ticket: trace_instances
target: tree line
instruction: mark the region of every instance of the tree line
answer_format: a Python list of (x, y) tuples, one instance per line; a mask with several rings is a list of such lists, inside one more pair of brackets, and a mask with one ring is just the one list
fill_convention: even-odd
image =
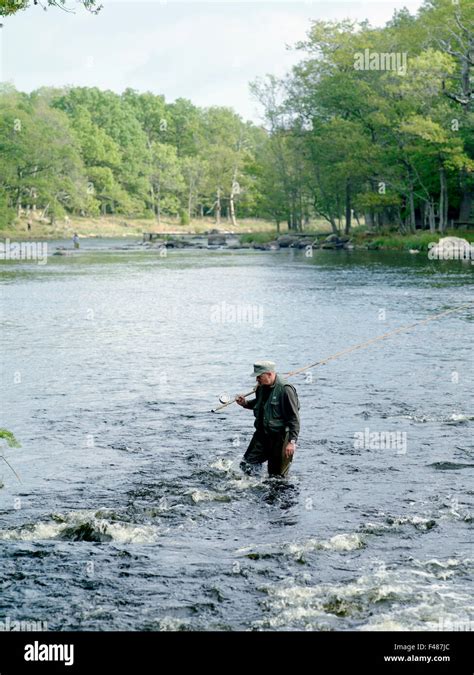
[(41, 210), (54, 220), (68, 214), (91, 216), (122, 214), (132, 217), (152, 215), (160, 222), (163, 216), (178, 216), (184, 225), (192, 218), (212, 213), (218, 223), (225, 212), (236, 225), (237, 200), (240, 215), (257, 215), (258, 190), (254, 162), (260, 146), (267, 140), (265, 131), (249, 122), (244, 122), (233, 110), (223, 107), (200, 109), (184, 98), (166, 104), (164, 97), (128, 89), (121, 94), (94, 88), (40, 89), (28, 95), (14, 90), (11, 86), (4, 86), (0, 96), (0, 198), (5, 220), (19, 214), (28, 209)]
[(54, 220), (70, 214), (88, 216), (119, 214), (129, 217), (177, 217), (184, 226), (192, 219), (212, 214), (218, 224), (224, 218), (235, 226), (239, 217), (266, 218), (295, 230), (307, 229), (315, 218), (324, 219), (335, 233), (349, 232), (353, 224), (365, 222), (369, 227), (395, 226), (405, 233), (420, 228), (444, 231), (452, 220), (466, 224), (473, 219), (474, 189), (474, 4), (469, 0), (426, 0), (415, 16), (402, 9), (383, 28), (373, 28), (366, 21), (312, 22), (305, 40), (296, 46), (303, 57), (283, 79), (270, 75), (251, 83), (251, 91), (263, 108), (263, 124), (245, 121), (231, 108), (215, 106), (200, 108), (184, 98), (168, 103), (163, 96), (126, 89), (122, 94), (85, 87), (41, 88), (28, 95), (4, 84), (0, 92), (0, 226), (5, 226), (20, 214), (35, 210)]
[(251, 85), (264, 108), (269, 135), (262, 169), (267, 207), (276, 220), (288, 220), (295, 229), (303, 228), (314, 212), (331, 224), (333, 230), (349, 232), (353, 221), (363, 218), (369, 226), (395, 225), (403, 232), (411, 232), (418, 228), (445, 231), (451, 219), (465, 224), (473, 220), (474, 186), (474, 3), (470, 0), (426, 0), (417, 14), (412, 16), (406, 9), (397, 12), (384, 28), (373, 28), (366, 22), (313, 22), (307, 38), (296, 46), (306, 55), (287, 77), (280, 79), (270, 76)]

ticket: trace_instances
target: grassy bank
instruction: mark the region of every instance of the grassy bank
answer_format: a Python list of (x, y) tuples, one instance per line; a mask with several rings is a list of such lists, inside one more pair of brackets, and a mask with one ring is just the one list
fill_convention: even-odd
[[(351, 243), (357, 247), (382, 250), (412, 250), (427, 251), (430, 243), (438, 242), (440, 238), (451, 236), (463, 238), (474, 244), (474, 227), (469, 230), (461, 229), (453, 230), (449, 229), (443, 234), (424, 231), (405, 235), (394, 232), (377, 233), (368, 231), (365, 227), (352, 229), (350, 236)], [(251, 232), (240, 236), (241, 243), (264, 244), (276, 239), (279, 235), (275, 231), (271, 232)], [(313, 230), (313, 231), (300, 233), (309, 238), (318, 236), (320, 242), (324, 240), (320, 235), (325, 230)], [(327, 231), (328, 236), (331, 231)]]
[[(53, 226), (45, 220), (34, 220), (30, 232), (27, 228), (27, 220), (23, 217), (17, 220), (10, 226), (0, 230), (0, 238), (20, 239), (70, 239), (76, 231), (80, 237), (141, 237), (144, 232), (149, 232), (161, 234), (201, 234), (207, 231), (214, 229), (224, 232), (230, 232), (250, 236), (249, 242), (256, 241), (263, 243), (276, 239), (279, 234), (284, 234), (288, 232), (287, 228), (283, 226), (278, 234), (274, 222), (260, 219), (239, 219), (236, 228), (227, 219), (222, 219), (220, 225), (216, 225), (214, 218), (208, 217), (192, 220), (188, 225), (182, 226), (177, 218), (162, 218), (160, 224), (154, 219), (145, 218), (129, 219), (125, 217), (106, 216), (99, 218), (70, 218), (66, 220), (58, 220)], [(326, 221), (314, 221), (311, 226), (311, 232), (315, 234), (326, 232), (330, 235), (330, 229)]]
[(227, 220), (222, 220), (220, 226), (216, 225), (214, 219), (208, 218), (192, 220), (187, 226), (180, 225), (178, 219), (162, 219), (160, 226), (154, 219), (128, 219), (123, 217), (108, 216), (99, 218), (74, 218), (58, 221), (53, 225), (48, 222), (37, 220), (33, 221), (31, 231), (28, 231), (26, 219), (18, 219), (10, 226), (0, 230), (0, 238), (9, 238), (13, 240), (36, 239), (70, 239), (76, 231), (80, 237), (141, 237), (144, 232), (183, 234), (199, 234), (212, 229), (237, 233), (252, 232), (264, 233), (271, 232), (273, 239), (275, 230), (275, 224), (269, 221), (253, 219), (243, 219), (238, 221), (238, 225), (235, 229)]
[[(200, 234), (215, 229), (224, 232), (232, 232), (240, 236), (241, 243), (252, 244), (265, 244), (276, 239), (281, 235), (288, 234), (288, 228), (282, 227), (277, 233), (274, 222), (256, 219), (241, 219), (234, 229), (230, 223), (223, 219), (218, 227), (213, 218), (195, 219), (185, 226), (181, 225), (177, 219), (162, 219), (160, 226), (154, 219), (127, 219), (123, 217), (107, 216), (100, 218), (72, 218), (68, 220), (58, 221), (53, 225), (48, 222), (37, 220), (33, 221), (31, 231), (28, 231), (26, 219), (17, 219), (11, 226), (0, 230), (0, 239), (25, 240), (71, 239), (76, 231), (80, 237), (98, 237), (103, 238), (126, 237), (141, 237), (144, 232), (179, 235), (184, 234)], [(353, 229), (350, 234), (351, 242), (356, 246), (385, 250), (414, 250), (427, 251), (430, 242), (437, 242), (441, 237), (455, 236), (467, 239), (470, 243), (474, 243), (474, 227), (469, 230), (449, 230), (443, 234), (424, 231), (405, 235), (390, 231), (374, 232), (368, 231), (364, 225)], [(317, 236), (321, 242), (325, 235), (331, 234), (330, 226), (324, 221), (313, 221), (310, 229), (300, 234), (309, 238)]]
[(363, 245), (382, 250), (411, 250), (428, 251), (430, 243), (437, 242), (442, 238), (449, 236), (453, 236), (465, 239), (471, 243), (474, 243), (474, 228), (470, 230), (460, 229), (450, 229), (443, 233), (433, 233), (425, 231), (413, 234), (403, 235), (391, 232), (378, 234), (365, 231), (361, 229), (360, 231), (355, 230), (351, 237), (352, 241), (355, 245)]
[[(296, 234), (292, 231), (290, 232), (286, 229), (277, 232), (273, 224), (273, 230), (269, 231), (256, 231), (246, 233), (240, 236), (241, 243), (260, 244), (265, 244), (277, 240), (279, 236), (288, 234), (292, 235)], [(331, 230), (327, 223), (323, 222), (321, 224), (313, 225), (313, 229), (297, 233), (298, 235), (310, 238), (313, 237), (324, 241), (324, 235), (328, 236), (331, 234)]]

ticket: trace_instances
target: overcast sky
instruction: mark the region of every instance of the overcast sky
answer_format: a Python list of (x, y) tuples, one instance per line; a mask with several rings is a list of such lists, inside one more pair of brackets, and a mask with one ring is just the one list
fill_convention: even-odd
[[(79, 7), (73, 15), (54, 8), (47, 11), (34, 7), (3, 20), (4, 27), (0, 32), (0, 79), (11, 82), (20, 90), (28, 92), (41, 86), (94, 86), (119, 92), (128, 87), (165, 95), (167, 102), (183, 96), (199, 106), (220, 105), (231, 106), (245, 118), (258, 121), (260, 112), (257, 104), (249, 95), (248, 82), (267, 73), (282, 75), (303, 55), (285, 48), (304, 38), (312, 19), (368, 18), (372, 25), (382, 25), (391, 18), (394, 10), (406, 6), (413, 14), (421, 4), (421, 0), (402, 0), (298, 2), (269, 1), (255, 2), (156, 0), (140, 1), (102, 0), (103, 8), (99, 15), (92, 15)], [(74, 0), (69, 0), (69, 6), (75, 6)]]

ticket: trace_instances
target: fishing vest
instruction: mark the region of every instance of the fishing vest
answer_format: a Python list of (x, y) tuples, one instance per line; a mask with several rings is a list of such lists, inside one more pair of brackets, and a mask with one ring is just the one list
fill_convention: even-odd
[[(284, 379), (277, 375), (274, 384), (266, 401), (263, 408), (263, 427), (265, 431), (278, 432), (282, 431), (286, 428), (286, 423), (283, 417), (282, 401), (285, 385), (290, 386), (294, 389), (293, 385), (288, 385)], [(258, 428), (258, 422), (260, 414), (260, 410), (263, 402), (257, 388), (257, 396), (256, 403), (253, 409), (255, 417), (255, 427)]]

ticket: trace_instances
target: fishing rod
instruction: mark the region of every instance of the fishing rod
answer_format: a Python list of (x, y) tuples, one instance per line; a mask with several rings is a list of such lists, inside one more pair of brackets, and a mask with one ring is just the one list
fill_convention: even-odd
[[(357, 350), (368, 346), (374, 343), (385, 339), (399, 333), (404, 332), (432, 321), (467, 308), (474, 306), (474, 301), (466, 304), (437, 314), (421, 321), (405, 326), (403, 326), (376, 337), (369, 340), (355, 345), (331, 355), (321, 360), (284, 374), (285, 379), (291, 377), (316, 367), (323, 365), (344, 355)], [(221, 405), (211, 411), (215, 413), (236, 402), (237, 397), (227, 401), (220, 397)], [(249, 392), (242, 395), (245, 399), (257, 390), (258, 384)]]
[(4, 460), (16, 477), (21, 484), (22, 482), (18, 474), (12, 466), (4, 456), (0, 454), (0, 458)]

